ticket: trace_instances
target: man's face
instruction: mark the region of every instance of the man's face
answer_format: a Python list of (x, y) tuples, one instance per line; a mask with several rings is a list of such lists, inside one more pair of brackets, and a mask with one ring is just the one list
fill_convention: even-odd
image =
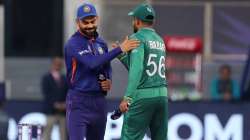
[(134, 18), (132, 22), (134, 34), (135, 33), (138, 31), (138, 27), (137, 22), (138, 22), (136, 18)]
[(220, 74), (221, 79), (226, 80), (230, 79), (231, 73), (229, 72), (231, 71), (225, 68), (223, 69), (221, 69)]
[(62, 67), (63, 67), (63, 63), (62, 59), (58, 58), (55, 58), (52, 63), (52, 69), (56, 71), (61, 71)]
[(97, 29), (97, 19), (99, 19), (95, 16), (91, 16), (87, 17), (81, 20), (79, 19), (77, 19), (77, 24), (80, 31), (84, 34), (90, 37), (93, 37)]

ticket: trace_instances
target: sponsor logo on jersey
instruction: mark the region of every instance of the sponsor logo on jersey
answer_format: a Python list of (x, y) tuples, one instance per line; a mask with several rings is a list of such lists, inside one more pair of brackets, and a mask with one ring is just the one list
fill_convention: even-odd
[(139, 51), (135, 49), (130, 52), (134, 53), (137, 53)]
[(102, 47), (98, 47), (98, 50), (99, 54), (104, 54), (104, 51)]
[(83, 50), (83, 51), (78, 52), (80, 56), (81, 55), (82, 57), (82, 55), (90, 53), (91, 52), (87, 50)]

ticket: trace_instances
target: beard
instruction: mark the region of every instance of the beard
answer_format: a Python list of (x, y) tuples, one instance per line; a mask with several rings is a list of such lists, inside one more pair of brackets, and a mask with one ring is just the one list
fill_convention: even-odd
[(94, 28), (80, 28), (79, 30), (85, 35), (89, 37), (95, 37), (96, 31), (97, 33), (97, 27), (92, 27)]

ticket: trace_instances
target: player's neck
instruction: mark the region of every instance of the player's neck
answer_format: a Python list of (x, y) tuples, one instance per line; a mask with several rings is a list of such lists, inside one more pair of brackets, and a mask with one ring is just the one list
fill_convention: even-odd
[(153, 26), (145, 25), (140, 25), (138, 28), (139, 30), (143, 28), (148, 28), (153, 29)]
[(154, 30), (152, 26), (142, 26), (138, 28), (138, 32), (140, 30), (150, 30), (154, 31)]

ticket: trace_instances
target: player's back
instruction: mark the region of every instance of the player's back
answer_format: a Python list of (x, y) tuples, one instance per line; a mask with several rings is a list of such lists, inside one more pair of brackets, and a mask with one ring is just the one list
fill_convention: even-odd
[(144, 65), (143, 72), (138, 89), (145, 88), (161, 87), (165, 87), (166, 86), (165, 69), (165, 57), (166, 55), (164, 42), (160, 36), (151, 28), (142, 28), (135, 34), (137, 38), (141, 41), (142, 41), (144, 48)]

